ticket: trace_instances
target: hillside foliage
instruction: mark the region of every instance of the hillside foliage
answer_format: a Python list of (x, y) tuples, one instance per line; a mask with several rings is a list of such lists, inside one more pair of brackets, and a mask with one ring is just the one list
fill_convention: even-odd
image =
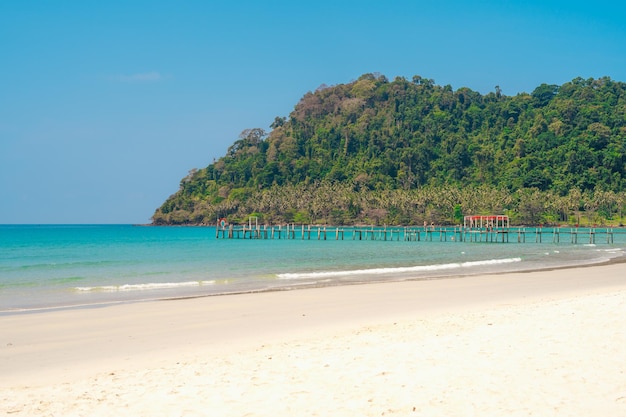
[(204, 168), (192, 170), (180, 183), (180, 188), (153, 215), (153, 224), (212, 224), (222, 216), (236, 223), (253, 214), (268, 223), (384, 224), (458, 223), (463, 214), (509, 214), (515, 222), (527, 224), (573, 222), (601, 223), (621, 218), (626, 195), (626, 84), (606, 77), (598, 79), (577, 78), (560, 86), (543, 84), (531, 92), (505, 97), (498, 86), (486, 96), (470, 89), (436, 85), (433, 80), (415, 76), (410, 81), (399, 76), (392, 81), (379, 74), (365, 74), (355, 81), (330, 87), (324, 86), (305, 94), (288, 117), (275, 117), (269, 133), (260, 128), (246, 129), (232, 144), (225, 155)]

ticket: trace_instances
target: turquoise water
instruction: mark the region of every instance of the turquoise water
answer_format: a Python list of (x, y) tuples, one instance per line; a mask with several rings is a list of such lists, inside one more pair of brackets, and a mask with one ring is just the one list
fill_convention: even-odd
[(353, 240), (347, 236), (345, 240), (334, 240), (334, 234), (327, 240), (296, 240), (217, 239), (214, 227), (139, 227), (128, 225), (0, 225), (0, 313), (18, 311), (166, 298), (234, 293), (375, 281), (435, 278), (493, 272), (537, 269), (598, 262), (622, 255), (626, 246), (626, 234), (616, 233), (612, 245), (599, 237), (596, 244), (571, 244), (567, 238), (561, 238), (562, 243), (512, 243), (487, 243), (465, 242)]

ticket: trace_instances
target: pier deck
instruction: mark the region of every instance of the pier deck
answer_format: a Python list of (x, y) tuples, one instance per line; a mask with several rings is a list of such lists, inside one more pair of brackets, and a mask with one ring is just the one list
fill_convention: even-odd
[(579, 244), (614, 243), (614, 236), (617, 232), (610, 228), (548, 228), (536, 227), (478, 228), (456, 227), (355, 227), (304, 225), (246, 225), (242, 226), (228, 225), (217, 225), (216, 230), (216, 239), (270, 239), (315, 240), (351, 240), (422, 241), (495, 243), (564, 243)]

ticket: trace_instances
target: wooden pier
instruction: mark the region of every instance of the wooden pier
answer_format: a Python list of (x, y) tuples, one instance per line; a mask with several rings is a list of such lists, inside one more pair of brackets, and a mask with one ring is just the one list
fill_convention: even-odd
[(309, 225), (260, 225), (256, 224), (240, 225), (217, 224), (216, 231), (216, 239), (270, 239), (307, 240), (360, 240), (403, 241), (499, 243), (554, 243), (593, 244), (600, 243), (613, 244), (615, 231), (611, 228), (572, 228), (512, 227), (441, 227), (437, 226), (415, 227), (353, 227)]

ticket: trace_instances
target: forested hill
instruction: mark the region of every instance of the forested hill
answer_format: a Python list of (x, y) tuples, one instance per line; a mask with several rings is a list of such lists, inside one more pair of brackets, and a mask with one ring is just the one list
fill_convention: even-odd
[(366, 74), (353, 82), (329, 87), (323, 86), (304, 95), (288, 117), (275, 117), (269, 134), (259, 128), (247, 129), (228, 149), (227, 154), (203, 169), (193, 170), (181, 182), (180, 188), (153, 215), (153, 224), (214, 224), (217, 218), (224, 217), (236, 222), (253, 213), (268, 223), (286, 222), (344, 224), (360, 223), (383, 224), (420, 224), (424, 222), (457, 223), (461, 214), (506, 212), (519, 222), (533, 223), (570, 220), (584, 210), (590, 222), (620, 217), (626, 188), (626, 84), (609, 78), (591, 79), (578, 78), (560, 86), (543, 84), (531, 92), (506, 97), (496, 85), (494, 92), (483, 95), (470, 89), (436, 85), (433, 80), (416, 76), (409, 80), (399, 77), (390, 82), (385, 76)]

